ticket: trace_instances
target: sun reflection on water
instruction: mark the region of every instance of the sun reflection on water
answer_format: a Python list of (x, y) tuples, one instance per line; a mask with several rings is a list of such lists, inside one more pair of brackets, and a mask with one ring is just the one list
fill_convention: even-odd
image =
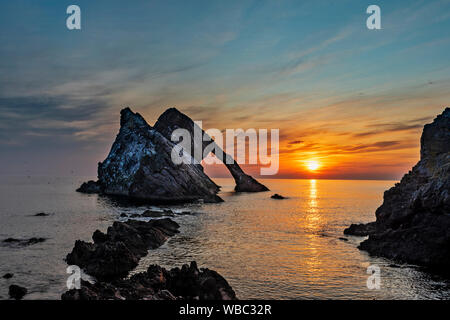
[(315, 179), (311, 179), (310, 181), (309, 194), (309, 211), (310, 213), (314, 213), (317, 212), (317, 206), (318, 208), (317, 201), (317, 190), (316, 181)]
[(316, 231), (320, 226), (320, 216), (318, 208), (318, 204), (316, 180), (312, 179), (309, 184), (309, 194), (307, 210), (307, 214), (306, 218), (307, 222), (307, 227), (308, 229)]

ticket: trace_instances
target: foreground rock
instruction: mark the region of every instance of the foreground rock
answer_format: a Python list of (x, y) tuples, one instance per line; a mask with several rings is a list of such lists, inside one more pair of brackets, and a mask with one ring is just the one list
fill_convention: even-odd
[(77, 240), (71, 253), (68, 254), (66, 258), (67, 263), (71, 265), (76, 265), (83, 269), (86, 273), (100, 280), (108, 280), (120, 278), (125, 276), (133, 269), (137, 266), (140, 258), (146, 255), (149, 249), (154, 249), (162, 245), (168, 238), (178, 232), (179, 225), (171, 219), (162, 219), (152, 220), (148, 222), (132, 220), (125, 222), (114, 222), (112, 226), (108, 228), (106, 234), (96, 229), (93, 235), (93, 243), (89, 243), (79, 240)]
[(384, 202), (376, 211), (376, 221), (365, 225), (353, 225), (345, 230), (345, 234), (362, 235), (369, 235), (369, 238), (361, 243), (359, 248), (367, 251), (371, 254), (429, 267), (447, 272), (450, 265), (450, 108), (448, 108), (430, 124), (425, 125), (421, 139), (421, 159), (403, 179), (384, 194)]
[[(184, 163), (177, 165), (171, 159), (172, 149), (176, 146), (159, 132), (148, 125), (142, 116), (126, 108), (121, 111), (120, 130), (107, 158), (98, 165), (98, 181), (90, 181), (83, 184), (77, 191), (88, 193), (101, 193), (109, 195), (123, 196), (128, 198), (155, 203), (165, 203), (188, 202), (199, 200), (207, 202), (218, 202), (223, 201), (217, 195), (219, 188), (203, 171), (203, 167), (192, 160), (190, 165)], [(186, 157), (192, 157), (180, 151)]]
[(174, 268), (169, 271), (157, 265), (151, 265), (146, 272), (139, 273), (132, 276), (128, 279), (118, 280), (109, 283), (103, 282), (98, 282), (94, 284), (83, 281), (80, 289), (73, 289), (68, 291), (61, 296), (63, 300), (153, 300), (173, 300), (177, 299), (198, 300), (235, 300), (236, 296), (233, 290), (224, 278), (214, 271), (207, 269), (198, 269), (197, 265), (194, 261), (189, 265), (183, 265), (182, 268)]
[(372, 223), (362, 224), (353, 224), (349, 227), (344, 230), (344, 234), (358, 236), (367, 236), (373, 234), (377, 232), (377, 226), (376, 222), (370, 222)]
[(287, 198), (283, 196), (278, 194), (275, 194), (271, 196), (272, 199), (276, 199), (280, 200), (285, 199)]
[(71, 289), (62, 295), (62, 300), (135, 300), (139, 299), (148, 300), (173, 300), (178, 299), (201, 300), (229, 300), (236, 299), (236, 295), (226, 280), (215, 271), (207, 269), (199, 269), (194, 261), (189, 265), (183, 265), (181, 269), (175, 268), (169, 271), (157, 265), (150, 266), (147, 271), (133, 275), (129, 278), (125, 278), (131, 270), (136, 267), (141, 257), (146, 255), (148, 250), (159, 247), (167, 238), (178, 232), (179, 225), (168, 218), (152, 220), (148, 222), (129, 220), (125, 222), (116, 222), (108, 229), (106, 234), (96, 230), (92, 236), (94, 243), (88, 243), (78, 240), (72, 252), (68, 254), (66, 260), (68, 264), (80, 266), (88, 275), (96, 277), (97, 282), (82, 276), (80, 289)]
[(89, 181), (82, 184), (76, 191), (78, 192), (90, 194), (100, 193), (102, 192), (102, 188), (100, 184), (98, 182), (91, 180), (89, 180)]
[(46, 238), (39, 238), (33, 237), (28, 239), (24, 239), (8, 238), (3, 240), (2, 242), (7, 245), (21, 247), (32, 245), (46, 241)]
[[(202, 151), (199, 158), (194, 158), (199, 164), (203, 158), (203, 152), (206, 146), (211, 145), (212, 138), (208, 135), (190, 118), (176, 109), (177, 108), (170, 108), (163, 113), (158, 119), (154, 126), (155, 130), (159, 131), (165, 137), (170, 140), (173, 132), (179, 128), (185, 129), (189, 131), (192, 137), (194, 137), (194, 127), (204, 136), (208, 137), (209, 141), (202, 141), (203, 144), (196, 146)], [(265, 186), (257, 181), (252, 177), (244, 173), (243, 171), (230, 155), (226, 154), (221, 148), (213, 143), (216, 147), (214, 150), (216, 156), (225, 160), (225, 165), (228, 169), (236, 182), (235, 190), (239, 192), (255, 192), (268, 191), (269, 189)], [(195, 139), (191, 139), (191, 153), (193, 153), (195, 149)]]
[(17, 285), (10, 285), (9, 288), (9, 294), (10, 298), (17, 300), (19, 300), (23, 298), (27, 293), (29, 291), (25, 288)]

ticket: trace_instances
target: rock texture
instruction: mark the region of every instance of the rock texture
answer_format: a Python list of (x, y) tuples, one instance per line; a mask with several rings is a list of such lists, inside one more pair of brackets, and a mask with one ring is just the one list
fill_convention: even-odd
[[(222, 201), (217, 195), (219, 188), (203, 171), (202, 165), (188, 164), (176, 165), (171, 158), (171, 154), (174, 144), (159, 132), (148, 125), (142, 116), (137, 113), (133, 113), (128, 107), (121, 111), (120, 130), (107, 158), (98, 165), (98, 181), (90, 181), (83, 184), (77, 191), (88, 193), (103, 193), (109, 195), (123, 196), (134, 199), (157, 203), (189, 202), (202, 199), (206, 202), (217, 202)], [(191, 157), (185, 153), (185, 157)]]
[(385, 192), (383, 204), (376, 211), (376, 221), (369, 224), (352, 225), (343, 233), (363, 236), (368, 234), (369, 238), (361, 243), (359, 248), (367, 251), (372, 254), (442, 270), (447, 272), (450, 265), (450, 108), (448, 108), (430, 124), (425, 125), (421, 139), (421, 160), (395, 186)]
[(94, 243), (89, 243), (79, 240), (77, 240), (71, 253), (68, 254), (66, 258), (67, 263), (71, 265), (76, 265), (83, 269), (86, 273), (98, 279), (107, 280), (116, 279), (126, 276), (130, 271), (136, 267), (141, 257), (145, 256), (149, 248), (153, 249), (162, 245), (168, 238), (178, 232), (179, 225), (169, 218), (152, 220), (148, 222), (132, 220), (125, 222), (114, 222), (112, 226), (108, 228), (106, 235), (97, 229), (92, 236)]
[(178, 299), (195, 300), (235, 300), (236, 296), (233, 290), (224, 278), (214, 271), (207, 269), (198, 269), (197, 265), (194, 261), (189, 265), (183, 265), (182, 268), (174, 268), (169, 271), (157, 265), (151, 265), (146, 272), (136, 274), (127, 279), (118, 280), (111, 282), (99, 282), (92, 284), (82, 280), (80, 289), (73, 289), (68, 291), (62, 295), (62, 300), (174, 300)]
[[(194, 127), (197, 127), (198, 131), (209, 138), (209, 141), (202, 141), (202, 145), (198, 145), (199, 150), (202, 150), (200, 158), (194, 158), (199, 164), (203, 158), (203, 149), (211, 143), (212, 139), (194, 123), (192, 119), (179, 111), (175, 108), (170, 108), (163, 113), (158, 119), (154, 126), (155, 129), (168, 139), (170, 140), (172, 135), (173, 131), (179, 128), (186, 129), (191, 133), (191, 137), (194, 137)], [(226, 154), (222, 149), (217, 146), (218, 151), (214, 153), (221, 159), (225, 159), (225, 164), (236, 182), (235, 190), (241, 192), (255, 192), (268, 191), (268, 188), (257, 181), (252, 177), (244, 173), (243, 171), (230, 155)], [(191, 139), (191, 152), (194, 153), (195, 143), (195, 139)]]

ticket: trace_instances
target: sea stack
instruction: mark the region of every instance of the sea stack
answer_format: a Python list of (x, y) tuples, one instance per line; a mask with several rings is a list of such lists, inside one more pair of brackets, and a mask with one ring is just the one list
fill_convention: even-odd
[(424, 126), (421, 141), (420, 161), (392, 188), (385, 192), (383, 204), (376, 211), (376, 221), (368, 224), (355, 224), (346, 229), (343, 233), (354, 235), (370, 237), (360, 244), (359, 248), (367, 251), (371, 254), (409, 263), (425, 266), (436, 270), (448, 272), (450, 265), (450, 108), (446, 108), (444, 112), (431, 123)]
[[(217, 196), (219, 188), (203, 171), (203, 167), (193, 161), (189, 164), (175, 164), (170, 157), (174, 144), (160, 133), (149, 125), (140, 114), (132, 112), (128, 107), (121, 111), (120, 130), (112, 146), (110, 153), (104, 161), (98, 164), (98, 182), (90, 181), (82, 185), (77, 191), (87, 193), (100, 193), (119, 196), (156, 203), (190, 202), (200, 200), (207, 202), (219, 202), (223, 200)], [(192, 157), (184, 152), (183, 157)]]
[[(202, 140), (202, 145), (195, 146), (196, 141), (192, 138), (191, 150), (195, 150), (196, 147), (202, 150), (200, 159), (195, 159), (200, 163), (203, 158), (203, 151), (208, 145), (212, 143), (213, 139), (206, 133), (190, 118), (186, 115), (182, 113), (175, 108), (169, 108), (160, 116), (154, 126), (155, 129), (168, 139), (170, 140), (172, 135), (173, 131), (179, 128), (185, 129), (189, 131), (192, 137), (194, 137), (194, 128), (196, 127), (202, 135), (207, 137), (209, 141)], [(235, 191), (242, 192), (257, 192), (268, 191), (268, 188), (249, 175), (245, 174), (244, 172), (231, 156), (224, 152), (219, 146), (215, 145), (215, 155), (221, 159), (225, 160), (225, 165), (233, 177), (236, 184)]]

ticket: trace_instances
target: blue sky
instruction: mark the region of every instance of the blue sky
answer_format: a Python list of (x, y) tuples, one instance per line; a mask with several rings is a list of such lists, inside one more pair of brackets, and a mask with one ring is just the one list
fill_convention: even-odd
[[(206, 126), (221, 128), (280, 128), (282, 141), (303, 140), (318, 147), (300, 149), (293, 159), (287, 149), (285, 160), (291, 163), (319, 149), (318, 157), (347, 148), (376, 144), (397, 146), (387, 150), (378, 150), (377, 162), (386, 164), (373, 175), (368, 172), (374, 167), (371, 162), (355, 177), (345, 170), (367, 158), (363, 153), (360, 159), (342, 159), (338, 177), (375, 178), (397, 177), (417, 159), (419, 128), (450, 104), (450, 1), (148, 1), (16, 1), (0, 2), (0, 174), (26, 174), (91, 175), (96, 173), (96, 163), (105, 157), (117, 132), (119, 110), (126, 105), (144, 115), (151, 125), (168, 106), (175, 106), (197, 120), (203, 120)], [(349, 133), (363, 133), (374, 126), (416, 123), (421, 123), (391, 137), (349, 138)], [(66, 27), (66, 7), (72, 4), (81, 6), (82, 31), (69, 31)], [(382, 30), (367, 30), (365, 10), (372, 3), (381, 7)], [(302, 177), (291, 165), (286, 167), (285, 176)]]

